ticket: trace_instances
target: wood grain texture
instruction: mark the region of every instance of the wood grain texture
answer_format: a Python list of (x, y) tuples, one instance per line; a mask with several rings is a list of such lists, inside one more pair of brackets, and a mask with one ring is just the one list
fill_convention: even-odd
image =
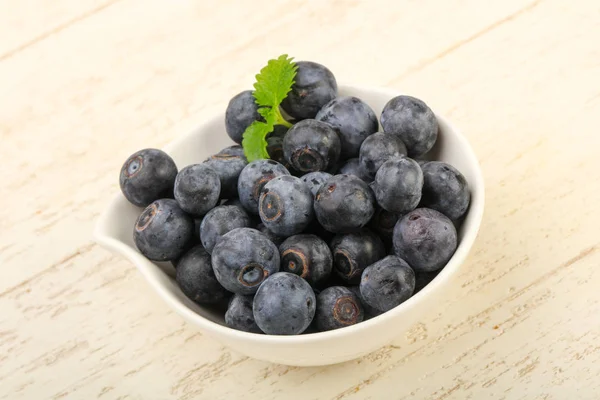
[[(362, 1), (212, 2), (190, 1), (59, 1), (39, 3), (0, 1), (0, 176), (4, 177), (0, 190), (0, 399), (255, 399), (390, 399), (596, 399), (600, 388), (600, 241), (596, 208), (600, 201), (599, 149), (600, 103), (600, 4), (592, 0), (571, 2), (556, 0), (481, 2), (476, 0), (371, 2)], [(341, 82), (390, 86), (422, 98), (462, 129), (475, 148), (483, 168), (487, 187), (486, 212), (481, 232), (469, 259), (437, 307), (390, 345), (358, 360), (324, 368), (291, 368), (252, 360), (230, 351), (187, 325), (153, 294), (132, 265), (93, 244), (90, 237), (95, 219), (108, 199), (118, 190), (116, 175), (124, 158), (141, 147), (160, 147), (224, 107), (231, 96), (250, 86), (254, 74), (267, 58), (283, 53), (327, 64)]]

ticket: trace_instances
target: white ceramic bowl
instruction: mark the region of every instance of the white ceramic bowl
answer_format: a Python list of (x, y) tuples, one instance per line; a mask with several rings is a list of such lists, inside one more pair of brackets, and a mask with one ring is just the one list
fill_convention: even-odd
[[(327, 332), (293, 336), (276, 336), (253, 334), (234, 330), (224, 326), (223, 315), (204, 308), (190, 301), (180, 290), (172, 277), (172, 269), (167, 263), (153, 263), (140, 254), (133, 243), (133, 226), (141, 210), (127, 202), (121, 193), (117, 194), (100, 217), (95, 232), (95, 238), (99, 244), (127, 258), (135, 264), (150, 285), (167, 304), (190, 323), (222, 343), (253, 358), (295, 366), (312, 366), (332, 364), (350, 360), (369, 353), (387, 344), (400, 335), (443, 300), (443, 287), (449, 283), (465, 259), (474, 242), (482, 219), (484, 204), (484, 183), (477, 159), (467, 140), (444, 118), (437, 114), (440, 130), (439, 138), (430, 158), (450, 163), (463, 173), (469, 183), (472, 197), (469, 212), (459, 232), (459, 246), (449, 263), (433, 281), (417, 294), (396, 308), (382, 315), (353, 326)], [(221, 113), (173, 142), (165, 148), (180, 168), (190, 164), (201, 162), (224, 147), (231, 144), (224, 127), (224, 113)], [(360, 98), (372, 107), (378, 117), (387, 101), (400, 93), (388, 89), (351, 86), (340, 86), (339, 95), (352, 95)]]

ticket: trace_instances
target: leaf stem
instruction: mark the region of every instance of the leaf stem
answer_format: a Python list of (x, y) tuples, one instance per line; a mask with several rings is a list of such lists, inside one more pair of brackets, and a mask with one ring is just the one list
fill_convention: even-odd
[(280, 111), (279, 107), (274, 107), (272, 111), (274, 111), (276, 116), (276, 120), (275, 124), (278, 125), (282, 125), (288, 128), (292, 127), (292, 124), (283, 118), (283, 117)]

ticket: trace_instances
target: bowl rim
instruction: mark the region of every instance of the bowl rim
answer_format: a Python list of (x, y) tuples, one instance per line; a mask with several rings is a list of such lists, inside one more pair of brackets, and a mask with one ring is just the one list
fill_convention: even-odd
[[(476, 239), (483, 217), (485, 198), (485, 187), (481, 167), (471, 146), (460, 130), (444, 117), (434, 111), (437, 119), (445, 124), (455, 135), (464, 151), (464, 156), (468, 164), (474, 165), (473, 178), (469, 185), (471, 189), (471, 201), (468, 213), (471, 223), (471, 229), (465, 230), (464, 235), (452, 257), (434, 280), (417, 293), (395, 308), (370, 319), (354, 325), (329, 331), (286, 336), (251, 333), (237, 330), (207, 319), (186, 306), (170, 290), (154, 277), (152, 268), (159, 268), (148, 260), (136, 250), (106, 233), (112, 211), (116, 208), (118, 203), (126, 201), (120, 192), (116, 194), (98, 218), (93, 234), (95, 241), (102, 246), (123, 256), (134, 264), (146, 279), (150, 285), (173, 310), (188, 321), (193, 323), (208, 333), (217, 336), (223, 336), (236, 340), (260, 344), (300, 345), (326, 341), (346, 336), (358, 335), (386, 321), (390, 322), (416, 307), (450, 278), (465, 260)], [(189, 137), (205, 127), (223, 118), (224, 112), (209, 118), (185, 134), (179, 135), (163, 148), (168, 153), (173, 149), (181, 146)], [(374, 86), (356, 85), (339, 85), (340, 90), (352, 92), (370, 92), (376, 95), (394, 97), (403, 93), (399, 90)]]

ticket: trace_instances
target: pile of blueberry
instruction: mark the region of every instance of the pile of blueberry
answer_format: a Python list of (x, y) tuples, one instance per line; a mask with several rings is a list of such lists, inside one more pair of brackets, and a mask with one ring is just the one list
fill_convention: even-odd
[[(382, 132), (373, 109), (357, 97), (337, 97), (337, 83), (332, 73), (321, 64), (299, 61), (295, 83), (281, 106), (292, 127), (277, 126), (267, 139), (269, 158), (248, 163), (241, 145), (228, 147), (201, 163), (178, 169), (171, 157), (157, 149), (144, 149), (128, 157), (119, 175), (123, 194), (134, 206), (145, 207), (134, 225), (134, 242), (141, 253), (152, 261), (171, 261), (176, 268), (176, 280), (184, 294), (199, 304), (226, 304), (225, 322), (229, 327), (249, 332), (282, 335), (337, 329), (359, 323), (396, 307), (429, 283), (451, 258), (457, 246), (457, 229), (469, 207), (470, 193), (464, 176), (447, 162), (425, 161), (425, 154), (435, 145), (439, 126), (432, 110), (421, 100), (407, 96), (392, 97), (380, 116)], [(225, 124), (228, 135), (240, 145), (245, 128), (260, 117), (251, 91), (245, 91), (232, 98), (226, 110)]]

